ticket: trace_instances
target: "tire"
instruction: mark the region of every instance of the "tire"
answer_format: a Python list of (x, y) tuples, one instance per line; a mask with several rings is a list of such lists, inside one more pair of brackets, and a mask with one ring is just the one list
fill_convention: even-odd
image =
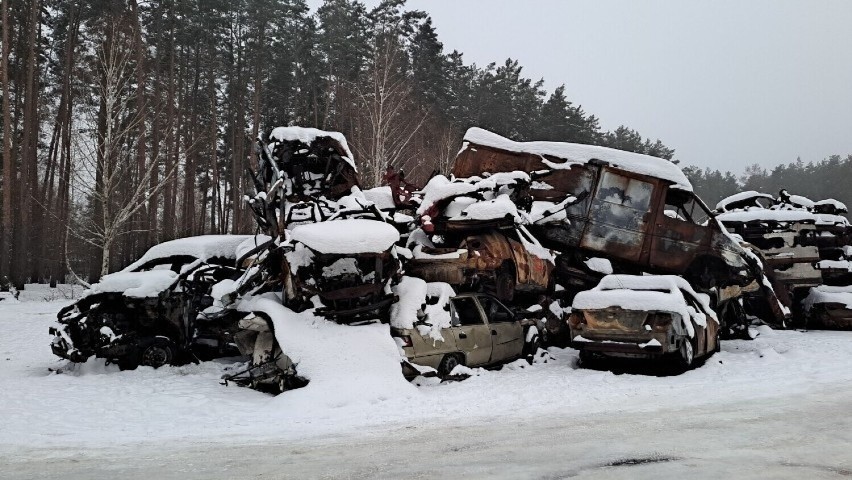
[(514, 270), (511, 266), (503, 264), (495, 273), (495, 295), (501, 302), (508, 303), (513, 303), (516, 285), (516, 276)]
[(691, 369), (695, 364), (695, 346), (692, 340), (685, 338), (681, 344), (677, 353), (680, 367), (685, 371)]
[(139, 347), (139, 365), (154, 367), (155, 369), (172, 363), (175, 358), (175, 346), (170, 340), (163, 338), (155, 338)]
[(465, 364), (461, 361), (458, 355), (454, 354), (447, 354), (441, 361), (438, 368), (438, 372), (442, 377), (449, 376), (452, 371), (456, 366)]
[(580, 350), (579, 354), (580, 366), (584, 368), (593, 368), (597, 363), (598, 358), (590, 352), (586, 350)]
[(541, 341), (540, 336), (536, 333), (530, 341), (525, 344), (524, 349), (525, 353), (524, 354), (528, 363), (533, 364), (535, 355), (541, 346)]

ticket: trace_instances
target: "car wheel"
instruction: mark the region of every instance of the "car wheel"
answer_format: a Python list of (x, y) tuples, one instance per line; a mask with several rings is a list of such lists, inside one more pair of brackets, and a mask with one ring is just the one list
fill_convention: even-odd
[(587, 368), (592, 368), (595, 364), (598, 359), (592, 352), (585, 350), (580, 350), (579, 353), (580, 366)]
[(175, 354), (174, 344), (169, 340), (162, 338), (155, 338), (140, 349), (141, 351), (139, 360), (139, 364), (156, 368), (169, 364), (173, 361)]
[(458, 356), (459, 355), (449, 354), (444, 357), (439, 365), (438, 371), (441, 376), (448, 376), (454, 370), (457, 365), (463, 365)]
[(530, 341), (525, 344), (525, 356), (527, 360), (531, 365), (533, 364), (535, 355), (541, 346), (541, 341), (540, 336), (537, 334), (532, 337)]
[(695, 348), (691, 339), (685, 338), (682, 342), (678, 350), (680, 365), (685, 371), (693, 367), (695, 360)]

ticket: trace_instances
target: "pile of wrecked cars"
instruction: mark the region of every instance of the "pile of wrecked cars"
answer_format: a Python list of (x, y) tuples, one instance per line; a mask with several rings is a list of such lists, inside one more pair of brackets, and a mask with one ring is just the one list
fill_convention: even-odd
[(780, 296), (786, 296), (793, 309), (797, 327), (848, 329), (852, 327), (852, 228), (844, 215), (848, 210), (844, 203), (831, 199), (816, 201), (782, 190), (777, 198), (769, 194), (752, 191), (743, 192), (724, 199), (717, 206), (718, 217), (729, 230), (759, 250), (767, 271), (772, 271), (778, 285), (776, 289)]
[[(174, 281), (144, 302), (149, 308), (121, 307), (118, 313), (99, 313), (114, 303), (132, 304), (133, 289), (94, 288), (76, 305), (62, 312), (53, 347), (58, 356), (79, 362), (94, 354), (129, 366), (174, 363), (194, 344), (209, 342), (224, 356), (227, 345), (250, 359), (243, 370), (225, 376), (225, 381), (279, 392), (305, 385), (310, 379), (299, 376), (299, 366), (278, 341), (282, 334), (269, 312), (255, 308), (260, 298), (310, 322), (324, 319), (357, 328), (363, 324), (386, 323), (399, 351), (403, 374), (408, 378), (427, 374), (452, 379), (460, 367), (494, 366), (521, 358), (532, 360), (541, 345), (574, 346), (587, 358), (602, 355), (675, 359), (687, 367), (718, 350), (720, 338), (743, 335), (754, 316), (774, 325), (783, 325), (789, 314), (758, 249), (728, 232), (697, 196), (679, 167), (663, 159), (601, 147), (553, 142), (518, 143), (478, 128), (468, 130), (449, 177), (436, 174), (419, 190), (389, 168), (385, 176), (390, 185), (362, 191), (354, 158), (342, 134), (300, 127), (278, 127), (258, 147), (258, 166), (251, 174), (255, 191), (245, 198), (263, 234), (240, 239), (244, 245), (229, 257), (228, 271), (196, 285), (198, 265), (209, 265), (211, 256), (163, 267)], [(151, 262), (143, 257), (131, 270)], [(168, 344), (167, 353), (150, 348)]]

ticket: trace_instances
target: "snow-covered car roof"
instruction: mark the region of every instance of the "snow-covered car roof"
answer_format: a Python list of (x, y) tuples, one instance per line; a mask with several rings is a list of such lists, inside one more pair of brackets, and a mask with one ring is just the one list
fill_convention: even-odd
[(820, 201), (814, 202), (814, 207), (817, 208), (826, 206), (830, 206), (834, 208), (837, 212), (841, 212), (843, 213), (848, 212), (848, 208), (844, 203), (839, 201), (835, 199), (826, 199)]
[(578, 310), (596, 310), (617, 307), (625, 310), (646, 311), (659, 311), (679, 314), (684, 319), (689, 318), (688, 305), (681, 291), (682, 290), (688, 293), (699, 302), (704, 314), (710, 316), (713, 320), (719, 322), (710, 305), (708, 296), (695, 292), (688, 282), (681, 277), (673, 275), (653, 275), (645, 276), (623, 275), (607, 275), (591, 290), (581, 292), (576, 295), (572, 307)]
[(834, 303), (843, 304), (848, 308), (852, 308), (852, 286), (832, 286), (820, 285), (811, 288), (807, 297), (803, 300), (802, 305), (805, 310), (809, 310), (816, 304)]
[(516, 142), (484, 129), (473, 127), (468, 130), (464, 137), (465, 144), (463, 150), (471, 144), (512, 152), (554, 157), (566, 160), (568, 165), (544, 161), (551, 168), (564, 168), (573, 164), (585, 164), (594, 159), (608, 162), (611, 166), (639, 174), (651, 176), (672, 182), (678, 188), (689, 191), (693, 190), (691, 183), (679, 167), (670, 161), (661, 158), (599, 146), (549, 141)]
[(343, 219), (296, 226), (292, 231), (292, 241), (301, 243), (315, 251), (328, 254), (340, 254), (381, 253), (390, 249), (400, 238), (399, 232), (390, 224), (376, 220), (360, 219)]
[(758, 221), (791, 222), (812, 222), (818, 225), (847, 225), (848, 221), (845, 217), (837, 215), (827, 214), (818, 214), (802, 210), (753, 209), (745, 211), (724, 212), (716, 216), (721, 222), (740, 222), (744, 223)]
[(237, 259), (236, 251), (239, 245), (248, 239), (254, 237), (250, 235), (204, 235), (177, 239), (161, 243), (152, 247), (138, 260), (121, 271), (130, 272), (137, 269), (154, 260), (183, 256), (191, 257), (204, 261), (214, 258)]
[(745, 192), (740, 192), (720, 200), (715, 207), (717, 211), (727, 211), (729, 206), (751, 200), (753, 202), (758, 199), (766, 199), (774, 203), (775, 198), (771, 195), (755, 191), (743, 191)]
[(269, 136), (270, 140), (283, 142), (298, 141), (306, 145), (310, 145), (319, 138), (329, 138), (338, 143), (343, 152), (342, 158), (357, 171), (353, 154), (349, 148), (345, 137), (341, 132), (325, 131), (314, 128), (297, 127), (293, 126), (291, 127), (278, 127), (273, 129)]

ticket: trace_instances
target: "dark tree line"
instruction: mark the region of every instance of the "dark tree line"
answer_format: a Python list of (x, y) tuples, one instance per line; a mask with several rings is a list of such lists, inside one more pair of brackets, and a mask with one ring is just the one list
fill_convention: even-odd
[(719, 200), (738, 192), (751, 190), (778, 196), (781, 189), (787, 189), (790, 193), (804, 196), (816, 201), (831, 198), (838, 200), (848, 205), (852, 205), (852, 192), (847, 181), (852, 178), (852, 155), (848, 155), (844, 158), (839, 155), (833, 155), (823, 160), (806, 163), (800, 159), (794, 162), (779, 165), (770, 170), (755, 164), (748, 166), (739, 178), (730, 172), (712, 171), (708, 168), (688, 167), (684, 170), (698, 193), (712, 209)]
[(459, 148), (464, 130), (476, 125), (519, 140), (543, 139), (605, 145), (671, 159), (674, 152), (658, 141), (651, 142), (627, 127), (602, 132), (597, 118), (569, 100), (564, 85), (548, 95), (541, 80), (526, 79), (517, 60), (480, 66), (466, 63), (461, 52), (446, 53), (426, 12), (406, 10), (404, 0), (386, 0), (372, 10), (356, 0), (328, 0), (314, 13), (300, 0), (2, 0), (2, 57), (0, 75), (2, 94), (2, 163), (0, 167), (0, 276), (16, 283), (64, 278), (70, 272), (91, 280), (130, 262), (154, 243), (185, 235), (254, 231), (253, 223), (241, 201), (248, 184), (245, 169), (253, 163), (254, 138), (279, 125), (302, 125), (343, 132), (351, 142), (366, 188), (377, 184), (387, 163), (405, 170), (411, 179), (423, 181), (434, 169), (445, 170)]

